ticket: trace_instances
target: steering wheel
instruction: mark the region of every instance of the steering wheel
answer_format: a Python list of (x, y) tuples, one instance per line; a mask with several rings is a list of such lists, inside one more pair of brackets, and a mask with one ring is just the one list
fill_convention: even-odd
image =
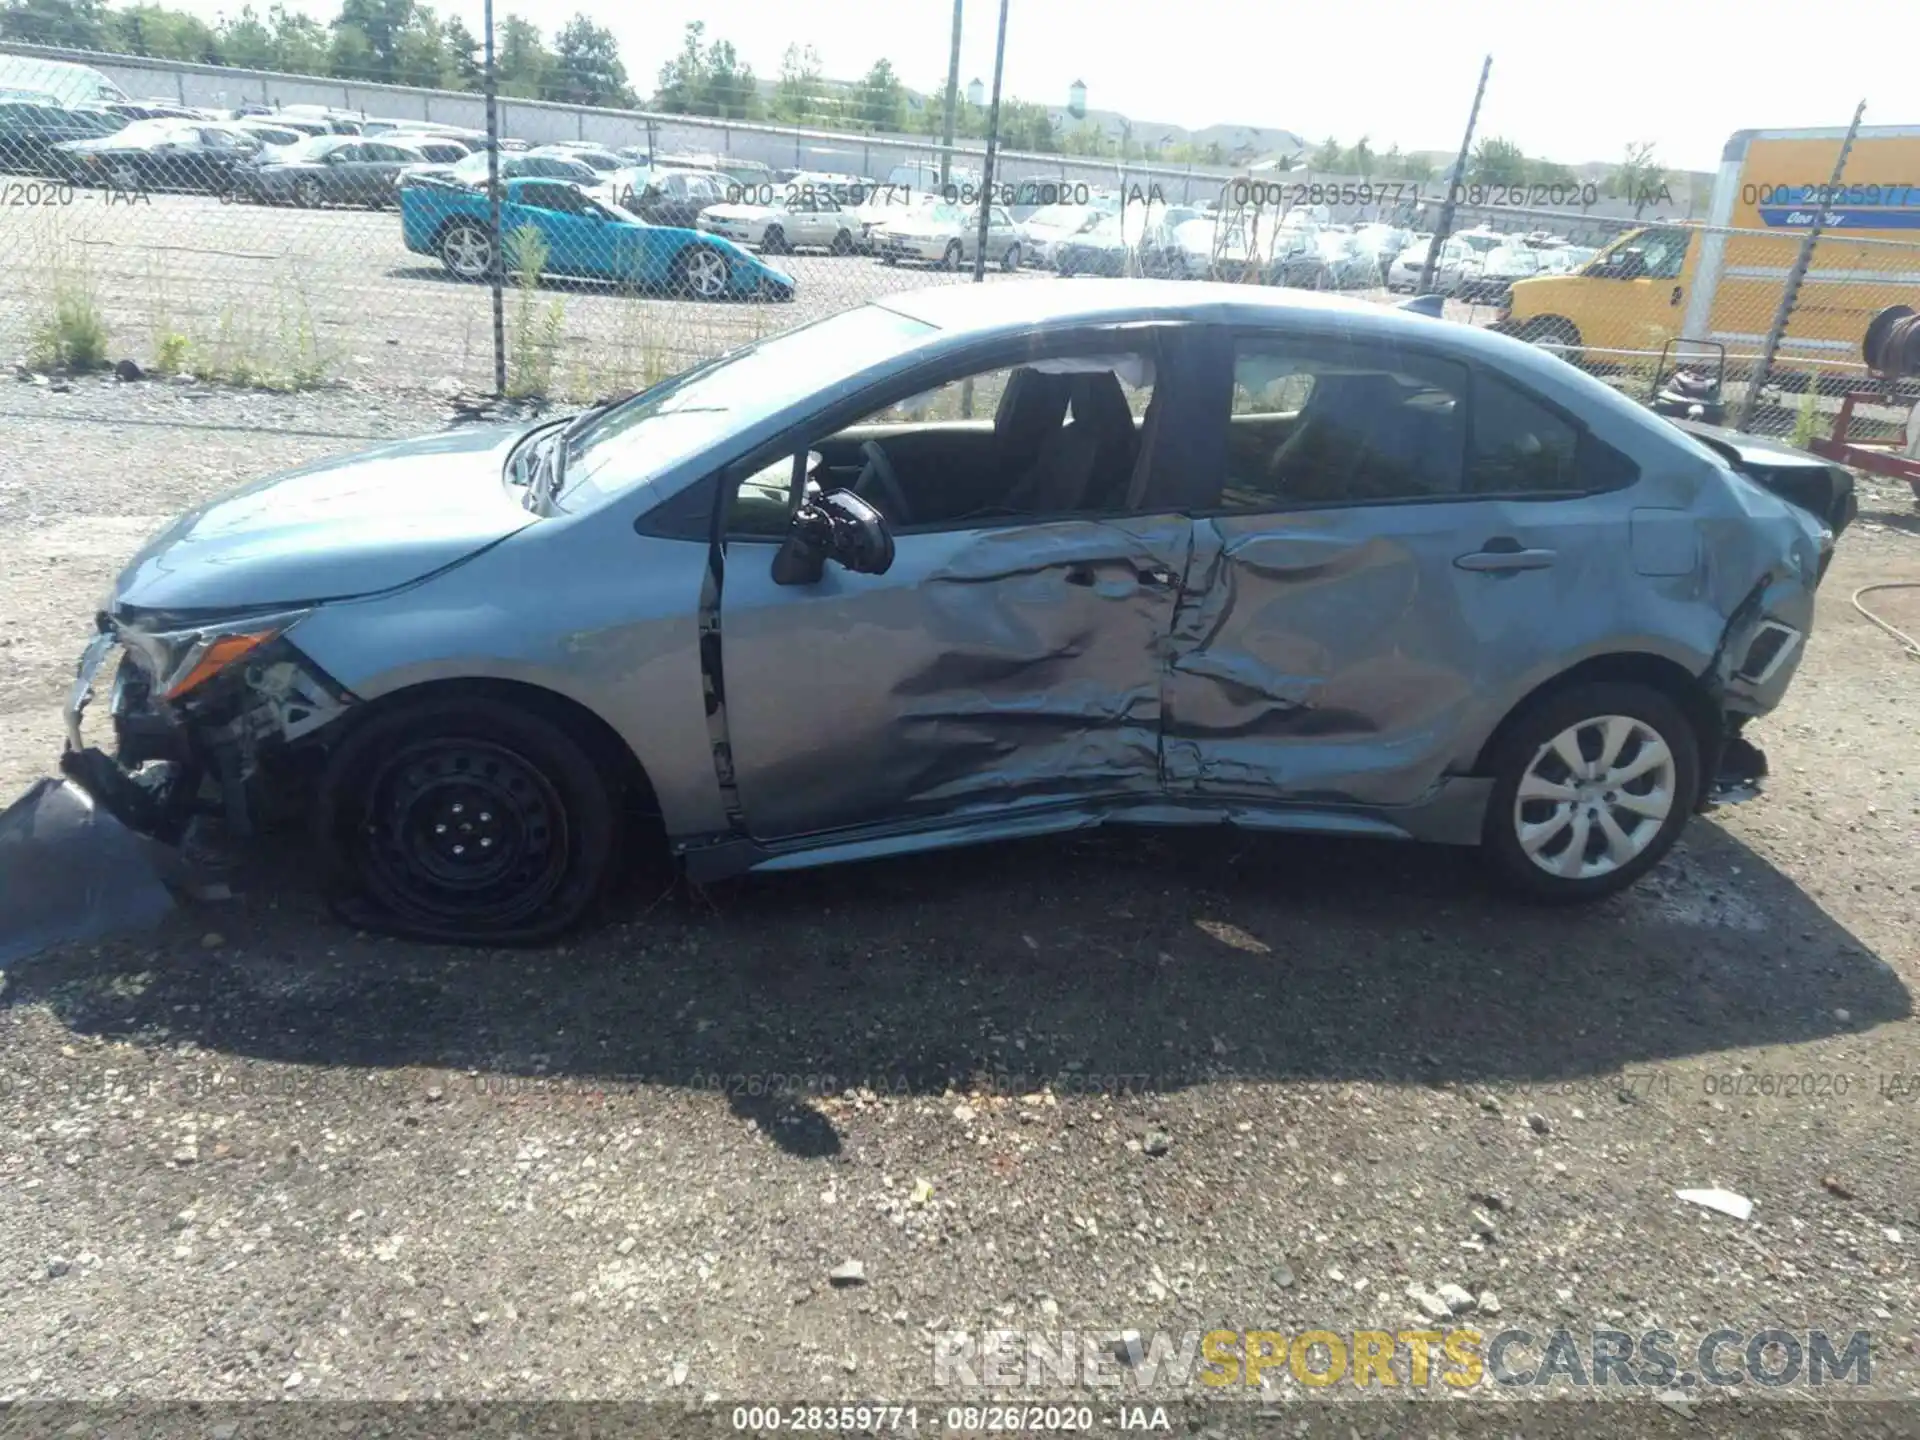
[(876, 441), (868, 440), (861, 443), (860, 449), (865, 461), (853, 488), (856, 495), (871, 500), (877, 492), (883, 511), (890, 512), (888, 517), (896, 526), (910, 523), (910, 509), (891, 462), (880, 445)]

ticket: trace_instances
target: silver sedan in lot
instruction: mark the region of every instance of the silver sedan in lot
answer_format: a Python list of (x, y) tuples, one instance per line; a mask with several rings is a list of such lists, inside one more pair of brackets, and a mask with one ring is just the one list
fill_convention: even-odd
[[(1203, 283), (1092, 280), (942, 287), (892, 296), (742, 348), (612, 405), (526, 426), (454, 430), (270, 477), (183, 516), (137, 553), (107, 596), (69, 704), (65, 772), (136, 828), (167, 836), (209, 806), (240, 833), (270, 815), (305, 814), (348, 917), (401, 933), (489, 943), (544, 938), (585, 917), (615, 869), (650, 835), (700, 879), (1118, 824), (1236, 826), (1478, 845), (1507, 886), (1548, 902), (1591, 899), (1623, 888), (1656, 863), (1721, 782), (1765, 768), (1740, 727), (1779, 702), (1805, 649), (1817, 585), (1852, 500), (1844, 470), (1717, 436), (1699, 440), (1539, 349), (1490, 332), (1329, 296)], [(106, 687), (116, 749), (87, 744), (88, 701)]]

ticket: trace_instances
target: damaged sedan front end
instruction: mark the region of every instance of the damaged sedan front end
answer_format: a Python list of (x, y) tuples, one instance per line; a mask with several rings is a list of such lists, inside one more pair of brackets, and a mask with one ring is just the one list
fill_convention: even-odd
[[(68, 745), (61, 762), (63, 772), (132, 827), (161, 839), (177, 840), (196, 813), (217, 812), (235, 838), (252, 835), (264, 777), (293, 763), (297, 743), (339, 719), (354, 698), (297, 650), (287, 635), (309, 611), (303, 608), (194, 623), (165, 615), (99, 614), (99, 631), (84, 654), (64, 712)], [(110, 668), (107, 708), (114, 738), (112, 752), (86, 742), (86, 713)]]

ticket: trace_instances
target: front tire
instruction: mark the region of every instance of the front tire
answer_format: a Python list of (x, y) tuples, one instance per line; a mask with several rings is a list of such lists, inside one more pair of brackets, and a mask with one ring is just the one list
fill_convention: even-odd
[(725, 255), (709, 246), (692, 246), (677, 255), (672, 266), (673, 292), (683, 298), (714, 300), (724, 298), (731, 291), (731, 267)]
[(1494, 780), (1483, 829), (1483, 852), (1501, 886), (1531, 900), (1556, 904), (1592, 901), (1628, 888), (1662, 859), (1686, 825), (1700, 794), (1699, 737), (1676, 702), (1651, 687), (1631, 683), (1599, 682), (1572, 686), (1533, 703), (1507, 726), (1491, 754), (1489, 768)]
[(764, 233), (761, 247), (762, 253), (769, 255), (779, 255), (787, 253), (788, 247), (782, 226), (776, 225), (769, 225)]
[(300, 207), (318, 210), (324, 204), (324, 196), (319, 182), (311, 177), (302, 177), (295, 186), (295, 194)]
[(337, 885), (347, 893), (340, 906), (348, 919), (405, 934), (478, 943), (532, 943), (550, 939), (578, 923), (601, 895), (618, 841), (618, 815), (611, 798), (616, 787), (566, 731), (530, 710), (492, 698), (466, 696), (402, 705), (369, 720), (344, 741), (322, 774), (315, 820), (321, 851)]
[(958, 269), (963, 258), (964, 251), (962, 243), (956, 240), (949, 243), (945, 249), (939, 263), (939, 268), (948, 271), (954, 271)]
[(837, 256), (846, 256), (854, 251), (854, 241), (851, 233), (843, 229), (837, 232), (829, 248), (832, 255)]
[(1009, 246), (1002, 259), (1002, 268), (1004, 272), (1014, 272), (1019, 270), (1021, 263), (1021, 252), (1018, 243)]
[(438, 250), (445, 268), (459, 280), (478, 283), (488, 278), (492, 261), (492, 245), (486, 230), (472, 223), (460, 222), (448, 228), (439, 241)]

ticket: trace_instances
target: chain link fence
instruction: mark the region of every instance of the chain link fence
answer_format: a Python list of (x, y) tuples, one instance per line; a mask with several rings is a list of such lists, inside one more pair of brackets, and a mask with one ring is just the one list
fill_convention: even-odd
[[(482, 97), (183, 65), (168, 96), (134, 102), (74, 94), (71, 63), (12, 57), (0, 101), (0, 352), (39, 366), (134, 362), (143, 369), (250, 385), (299, 388), (346, 379), (387, 387), (589, 400), (641, 386), (745, 341), (909, 287), (1038, 276), (1139, 275), (1340, 290), (1385, 304), (1425, 284), (1445, 296), (1449, 319), (1504, 328), (1649, 399), (1682, 367), (1711, 377), (1729, 414), (1739, 413), (1802, 236), (1639, 216), (1591, 186), (1487, 188), (1001, 152), (988, 184), (981, 151), (927, 140), (502, 100), (490, 154)], [(1855, 410), (1856, 435), (1898, 430), (1912, 393), (1870, 380), (1860, 347), (1869, 320), (1890, 305), (1920, 302), (1920, 245), (1829, 233), (1819, 241), (1751, 425), (1799, 441), (1828, 431), (1842, 396), (1878, 385), (1882, 401)], [(1444, 198), (1454, 200), (1453, 231), (1427, 256)]]

